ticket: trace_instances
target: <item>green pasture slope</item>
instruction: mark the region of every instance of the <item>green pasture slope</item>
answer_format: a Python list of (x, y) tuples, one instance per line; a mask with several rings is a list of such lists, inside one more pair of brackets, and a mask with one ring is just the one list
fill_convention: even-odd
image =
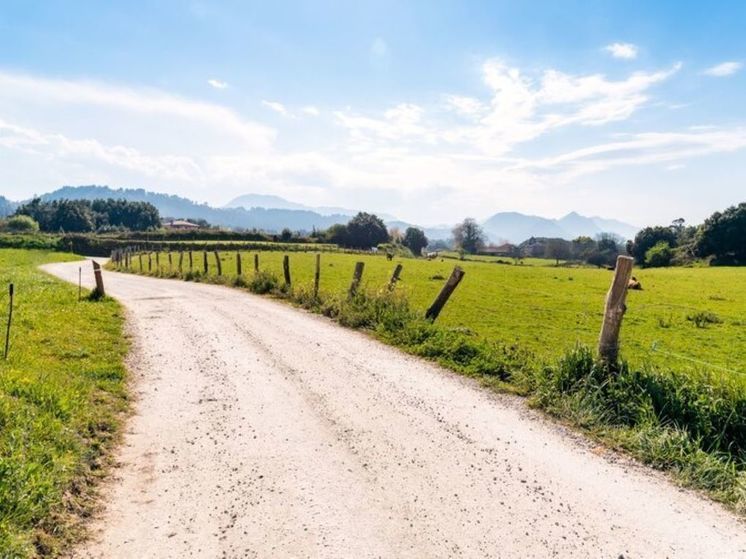
[(126, 408), (125, 370), (122, 362), (128, 346), (122, 331), (123, 318), (119, 305), (112, 300), (78, 302), (77, 287), (58, 280), (38, 270), (36, 266), (47, 262), (75, 260), (74, 255), (37, 251), (2, 249), (0, 253), (0, 321), (4, 343), (8, 303), (7, 283), (14, 282), (16, 291), (10, 350), (7, 362), (0, 359), (0, 558), (20, 558), (54, 555), (75, 537), (80, 525), (76, 520), (90, 506), (92, 482), (101, 475), (106, 464), (106, 451), (116, 437), (120, 416)]
[[(613, 273), (604, 269), (556, 267), (546, 260), (532, 261), (531, 265), (510, 265), (477, 261), (458, 262), (447, 258), (432, 260), (399, 258), (389, 261), (382, 255), (322, 253), (320, 290), (328, 294), (342, 294), (349, 286), (355, 262), (365, 261), (363, 285), (375, 291), (385, 285), (397, 263), (404, 265), (398, 290), (405, 292), (413, 306), (423, 312), (435, 297), (455, 265), (461, 266), (467, 273), (438, 320), (441, 325), (466, 328), (482, 337), (520, 346), (545, 359), (552, 360), (577, 344), (595, 345), (600, 331), (605, 298)], [(697, 268), (636, 269), (632, 272), (643, 285), (643, 291), (630, 291), (621, 336), (622, 356), (636, 366), (648, 364), (680, 369), (703, 368), (728, 375), (742, 375), (746, 382), (746, 268)], [(315, 253), (289, 253), (292, 280), (295, 285), (308, 286), (312, 284), (315, 265)], [(282, 278), (282, 251), (260, 252), (260, 268)], [(236, 272), (236, 252), (221, 252), (223, 276), (234, 276)], [(244, 275), (253, 273), (253, 252), (241, 252)], [(203, 270), (203, 254), (193, 251), (194, 270)], [(208, 252), (209, 274), (217, 275), (214, 253)], [(162, 273), (168, 273), (167, 257), (162, 253), (159, 259)], [(174, 270), (179, 255), (172, 254)], [(694, 321), (701, 312), (708, 318)], [(136, 257), (133, 263), (136, 269), (140, 262)], [(142, 265), (147, 272), (147, 256)]]

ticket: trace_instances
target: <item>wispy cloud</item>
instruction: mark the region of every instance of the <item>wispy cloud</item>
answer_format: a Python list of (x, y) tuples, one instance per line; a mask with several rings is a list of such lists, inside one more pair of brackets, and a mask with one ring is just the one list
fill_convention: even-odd
[(224, 89), (228, 88), (228, 84), (227, 82), (215, 79), (210, 79), (206, 81), (209, 85), (216, 89)]
[(743, 66), (742, 62), (728, 61), (716, 65), (706, 69), (703, 73), (706, 75), (716, 77), (725, 77), (733, 75), (740, 70)]
[(291, 115), (286, 107), (281, 103), (276, 101), (262, 100), (262, 105), (271, 110), (285, 117), (290, 117)]
[(311, 116), (318, 116), (320, 115), (320, 111), (317, 107), (310, 105), (301, 108), (301, 112), (304, 114)]
[(635, 45), (631, 43), (627, 43), (615, 42), (604, 47), (604, 50), (611, 54), (614, 58), (630, 60), (637, 58), (639, 48)]

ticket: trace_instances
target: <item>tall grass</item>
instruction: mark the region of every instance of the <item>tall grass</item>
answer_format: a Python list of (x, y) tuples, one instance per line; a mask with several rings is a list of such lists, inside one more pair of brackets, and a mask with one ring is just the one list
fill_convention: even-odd
[(36, 266), (45, 262), (75, 259), (73, 255), (6, 249), (0, 251), (0, 323), (4, 335), (7, 304), (7, 284), (13, 282), (17, 291), (9, 359), (0, 363), (0, 558), (33, 557), (57, 554), (78, 532), (81, 518), (91, 506), (92, 486), (105, 469), (107, 453), (118, 433), (119, 415), (126, 408), (125, 374), (123, 359), (128, 346), (122, 330), (123, 318), (119, 305), (111, 299), (78, 302), (77, 288), (39, 271)]

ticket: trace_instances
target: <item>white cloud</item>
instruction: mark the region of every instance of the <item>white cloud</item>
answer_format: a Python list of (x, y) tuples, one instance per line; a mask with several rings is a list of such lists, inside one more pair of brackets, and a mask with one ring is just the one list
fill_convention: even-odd
[(318, 116), (320, 115), (320, 111), (317, 107), (309, 105), (301, 108), (301, 112), (307, 115), (312, 116)]
[(215, 79), (210, 79), (206, 81), (208, 82), (207, 83), (214, 88), (219, 89), (225, 89), (228, 87), (228, 83), (224, 81), (222, 81)]
[(290, 117), (291, 115), (287, 109), (282, 103), (274, 101), (262, 100), (262, 105), (279, 114), (285, 117)]
[(631, 43), (623, 43), (617, 42), (605, 46), (604, 49), (611, 54), (614, 58), (630, 60), (636, 58), (639, 50), (637, 46)]
[(703, 73), (706, 75), (716, 77), (726, 77), (734, 74), (740, 70), (743, 65), (741, 62), (730, 61), (718, 64), (707, 69)]

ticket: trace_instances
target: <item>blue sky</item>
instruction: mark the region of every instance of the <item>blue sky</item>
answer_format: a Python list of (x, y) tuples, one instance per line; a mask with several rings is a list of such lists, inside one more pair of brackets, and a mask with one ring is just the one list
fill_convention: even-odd
[(175, 193), (218, 205), (247, 192), (275, 194), (312, 205), (339, 205), (383, 212), (423, 224), (450, 223), (469, 215), (482, 219), (497, 211), (520, 211), (556, 218), (570, 211), (620, 218), (636, 224), (665, 223), (680, 216), (696, 223), (714, 211), (746, 199), (746, 70), (746, 2), (386, 2), (57, 2), (3, 1), (0, 13), (0, 193), (17, 200), (67, 184), (105, 184)]

